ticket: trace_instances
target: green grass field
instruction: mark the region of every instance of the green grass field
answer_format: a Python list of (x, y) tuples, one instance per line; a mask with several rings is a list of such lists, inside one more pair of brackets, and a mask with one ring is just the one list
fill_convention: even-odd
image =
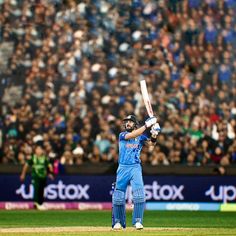
[(216, 235), (223, 236), (227, 235), (236, 236), (236, 213), (232, 212), (196, 212), (162, 211), (145, 211), (144, 226), (146, 227), (141, 231), (136, 231), (131, 225), (131, 212), (128, 212), (127, 217), (127, 229), (117, 232), (111, 231), (111, 213), (108, 211), (43, 211), (28, 210), (30, 211), (0, 211), (0, 235), (37, 235), (93, 235), (97, 236), (106, 235), (125, 235), (134, 236), (138, 235), (147, 236), (162, 235), (169, 236), (177, 236), (181, 235), (186, 236), (214, 236)]

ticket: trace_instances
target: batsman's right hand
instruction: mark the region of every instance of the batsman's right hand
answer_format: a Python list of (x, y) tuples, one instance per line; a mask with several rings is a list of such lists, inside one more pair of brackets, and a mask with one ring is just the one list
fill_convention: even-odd
[(161, 130), (159, 123), (155, 123), (151, 128), (150, 133), (155, 136), (157, 136)]
[(147, 128), (148, 128), (155, 124), (157, 122), (157, 118), (153, 116), (153, 117), (148, 118), (145, 122), (146, 129)]

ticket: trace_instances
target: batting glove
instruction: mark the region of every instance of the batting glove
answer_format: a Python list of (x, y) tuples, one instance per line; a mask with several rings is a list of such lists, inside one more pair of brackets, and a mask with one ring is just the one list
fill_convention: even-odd
[(147, 129), (148, 128), (155, 124), (157, 122), (157, 118), (155, 117), (151, 117), (149, 118), (145, 121), (145, 125)]
[(158, 135), (161, 130), (159, 123), (155, 123), (151, 128), (150, 133), (155, 136)]

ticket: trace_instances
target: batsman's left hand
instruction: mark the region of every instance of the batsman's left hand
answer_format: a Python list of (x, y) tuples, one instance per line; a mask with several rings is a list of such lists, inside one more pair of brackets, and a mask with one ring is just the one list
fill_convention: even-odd
[(153, 116), (153, 117), (148, 118), (145, 122), (146, 129), (147, 128), (148, 128), (155, 124), (157, 122), (157, 118)]
[(153, 136), (157, 136), (161, 130), (159, 123), (155, 123), (151, 128), (150, 132), (152, 135)]

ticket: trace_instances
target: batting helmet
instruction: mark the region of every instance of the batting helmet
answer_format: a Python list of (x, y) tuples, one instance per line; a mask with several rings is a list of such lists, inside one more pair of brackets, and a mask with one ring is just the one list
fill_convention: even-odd
[(124, 121), (128, 121), (129, 120), (134, 122), (136, 126), (137, 125), (139, 124), (139, 123), (134, 115), (130, 115), (128, 116), (122, 120)]

